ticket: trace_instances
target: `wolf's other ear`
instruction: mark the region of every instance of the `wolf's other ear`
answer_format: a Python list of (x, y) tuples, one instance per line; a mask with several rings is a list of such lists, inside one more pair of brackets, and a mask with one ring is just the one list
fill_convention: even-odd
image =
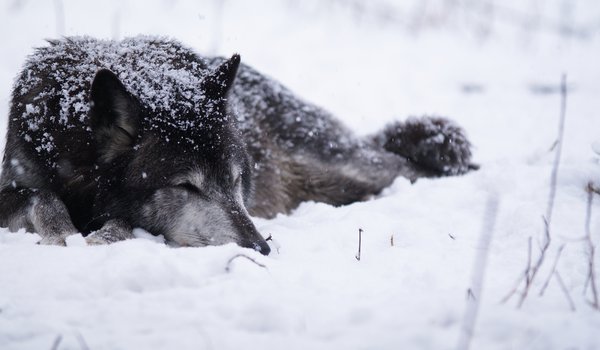
[(91, 126), (94, 133), (98, 149), (98, 155), (101, 161), (109, 162), (122, 153), (130, 150), (138, 134), (140, 119), (140, 110), (139, 103), (135, 97), (129, 93), (115, 74), (107, 69), (102, 69), (96, 73), (91, 85), (90, 98), (91, 105), (90, 116)]
[(232, 85), (235, 79), (240, 62), (240, 54), (234, 54), (230, 59), (224, 62), (206, 77), (202, 83), (202, 87), (205, 92), (207, 97), (214, 100), (225, 97)]

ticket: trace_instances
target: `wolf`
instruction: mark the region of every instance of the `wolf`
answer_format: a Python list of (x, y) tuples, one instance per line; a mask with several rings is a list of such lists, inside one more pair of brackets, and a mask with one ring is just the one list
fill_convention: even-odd
[(303, 201), (316, 201), (338, 206), (365, 200), (379, 193), (400, 175), (412, 179), (463, 174), (477, 167), (471, 161), (471, 145), (462, 129), (447, 119), (436, 117), (415, 118), (390, 124), (377, 134), (367, 137), (358, 137), (327, 111), (303, 100), (276, 81), (241, 63), (237, 53), (228, 59), (202, 56), (174, 40), (156, 37), (140, 36), (117, 41), (75, 36), (51, 41), (30, 55), (15, 82), (10, 106), (6, 144), (0, 179), (0, 226), (15, 231), (21, 229), (40, 234), (42, 244), (64, 245), (67, 236), (82, 233), (89, 244), (104, 244), (132, 238), (133, 227), (140, 227), (155, 235), (163, 235), (168, 243), (181, 246), (208, 246), (232, 242), (268, 255), (271, 248), (251, 221), (252, 216), (271, 218), (280, 213), (289, 213)]

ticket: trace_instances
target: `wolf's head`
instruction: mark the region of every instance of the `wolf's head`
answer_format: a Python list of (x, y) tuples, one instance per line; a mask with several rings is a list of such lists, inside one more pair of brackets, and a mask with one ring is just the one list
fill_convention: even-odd
[(175, 102), (192, 106), (176, 110), (183, 115), (173, 115), (173, 110), (166, 110), (149, 105), (127, 89), (115, 74), (108, 70), (100, 70), (93, 80), (90, 92), (91, 108), (90, 113), (91, 127), (95, 138), (98, 164), (102, 177), (95, 206), (96, 215), (125, 218), (133, 224), (155, 234), (163, 234), (168, 241), (183, 246), (197, 246), (216, 245), (233, 242), (245, 247), (253, 248), (266, 255), (271, 251), (249, 218), (246, 205), (251, 189), (251, 168), (245, 145), (227, 108), (226, 97), (233, 83), (240, 61), (239, 55), (234, 56), (209, 73), (198, 85), (189, 89), (195, 96), (190, 97), (188, 92), (168, 97)]

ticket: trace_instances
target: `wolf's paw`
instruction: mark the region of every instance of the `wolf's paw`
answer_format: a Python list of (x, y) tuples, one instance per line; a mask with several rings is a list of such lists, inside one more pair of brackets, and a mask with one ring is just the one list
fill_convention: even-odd
[(43, 237), (40, 241), (37, 242), (38, 245), (51, 245), (62, 246), (66, 246), (66, 239), (68, 235), (54, 235), (52, 236), (47, 236)]
[(376, 141), (388, 151), (403, 156), (418, 166), (437, 175), (460, 175), (479, 167), (471, 162), (471, 146), (462, 128), (451, 121), (440, 117), (423, 117), (421, 118), (409, 118), (405, 123), (396, 123), (389, 125), (384, 129), (383, 134), (377, 137)]
[(112, 243), (117, 240), (114, 240), (110, 239), (110, 235), (107, 235), (105, 232), (99, 233), (99, 231), (94, 231), (96, 232), (91, 233), (85, 237), (85, 242), (86, 240), (87, 245), (103, 245)]
[(85, 239), (88, 245), (101, 245), (108, 244), (132, 238), (134, 238), (131, 228), (124, 222), (120, 220), (110, 220), (100, 229), (91, 233), (85, 237)]

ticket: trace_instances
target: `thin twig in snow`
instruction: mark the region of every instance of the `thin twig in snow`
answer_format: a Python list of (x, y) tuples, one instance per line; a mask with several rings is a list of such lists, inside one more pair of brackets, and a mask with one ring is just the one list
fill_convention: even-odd
[(591, 276), (588, 268), (588, 276), (587, 274), (586, 279), (583, 290), (583, 294), (584, 298), (587, 293), (587, 289), (588, 289), (591, 278)]
[(265, 265), (260, 263), (254, 259), (246, 255), (240, 253), (235, 255), (228, 260), (225, 270), (227, 271), (225, 272), (230, 272), (231, 268), (231, 264), (235, 259), (240, 258), (244, 258), (252, 262), (258, 266), (263, 268), (267, 268), (266, 267)]
[(530, 281), (530, 276), (532, 257), (532, 238), (530, 235), (528, 238), (528, 253), (527, 266), (525, 272), (525, 279), (527, 285)]
[(473, 337), (479, 307), (482, 297), (483, 283), (490, 245), (492, 240), (498, 208), (498, 199), (496, 195), (491, 194), (488, 199), (486, 204), (484, 218), (477, 251), (473, 264), (471, 280), (471, 287), (467, 292), (467, 298), (461, 330), (457, 347), (460, 350), (467, 350)]
[(80, 332), (77, 332), (76, 334), (80, 347), (81, 350), (89, 350), (89, 347), (86, 342), (83, 336)]
[(584, 288), (584, 294), (587, 289), (588, 283), (591, 287), (592, 293), (592, 300), (589, 305), (598, 310), (600, 309), (596, 284), (595, 275), (594, 263), (595, 259), (595, 247), (592, 241), (590, 224), (591, 220), (591, 214), (594, 191), (594, 185), (591, 181), (587, 187), (588, 196), (587, 200), (586, 217), (585, 219), (586, 241), (589, 252), (588, 267), (588, 277), (586, 281), (586, 288)]
[(576, 311), (575, 306), (572, 299), (564, 282), (558, 271), (555, 271), (555, 274), (558, 282), (562, 290), (565, 294), (569, 303), (570, 308), (572, 311)]
[(362, 233), (363, 231), (360, 227), (359, 230), (359, 237), (358, 252), (356, 256), (355, 257), (359, 262), (361, 258), (361, 253), (362, 237)]
[(551, 240), (550, 237), (549, 223), (545, 217), (543, 217), (545, 229), (545, 239), (544, 244), (541, 248), (540, 254), (534, 266), (528, 269), (525, 287), (521, 294), (517, 307), (520, 308), (523, 304), (525, 300), (528, 295), (532, 283), (545, 259), (546, 253), (550, 245)]
[(517, 291), (522, 282), (525, 281), (526, 285), (529, 280), (529, 272), (531, 267), (532, 245), (532, 239), (531, 235), (528, 239), (528, 252), (526, 268), (521, 275), (517, 280), (514, 287), (510, 291), (501, 301), (502, 304), (506, 303)]
[[(544, 226), (544, 238), (539, 255), (534, 265), (529, 264), (525, 278), (525, 286), (520, 296), (517, 306), (519, 308), (522, 306), (530, 291), (530, 287), (545, 259), (546, 254), (551, 242), (550, 226), (553, 212), (554, 202), (556, 194), (557, 180), (562, 150), (567, 101), (567, 89), (566, 76), (564, 73), (561, 80), (561, 99), (559, 123), (555, 157), (551, 174), (550, 187), (550, 191), (545, 216), (543, 216)], [(511, 291), (505, 299), (507, 300), (515, 293), (518, 287)]]
[(548, 223), (548, 227), (550, 225), (552, 216), (555, 196), (556, 192), (558, 171), (562, 152), (564, 128), (566, 116), (567, 92), (566, 74), (563, 73), (561, 85), (561, 105), (559, 122), (559, 126), (555, 157), (551, 176), (550, 193), (545, 217)]
[(543, 296), (544, 293), (549, 283), (551, 278), (554, 274), (555, 273), (557, 264), (565, 245), (564, 244), (559, 247), (553, 266), (547, 279), (542, 288), (540, 289), (539, 296)]
[(52, 345), (51, 350), (57, 350), (62, 340), (62, 335), (60, 334), (58, 335), (57, 335)]
[(506, 296), (503, 297), (500, 301), (501, 305), (505, 303), (517, 292), (518, 288), (525, 279), (526, 281), (526, 275), (528, 270), (526, 269), (516, 280), (514, 287), (508, 292)]

